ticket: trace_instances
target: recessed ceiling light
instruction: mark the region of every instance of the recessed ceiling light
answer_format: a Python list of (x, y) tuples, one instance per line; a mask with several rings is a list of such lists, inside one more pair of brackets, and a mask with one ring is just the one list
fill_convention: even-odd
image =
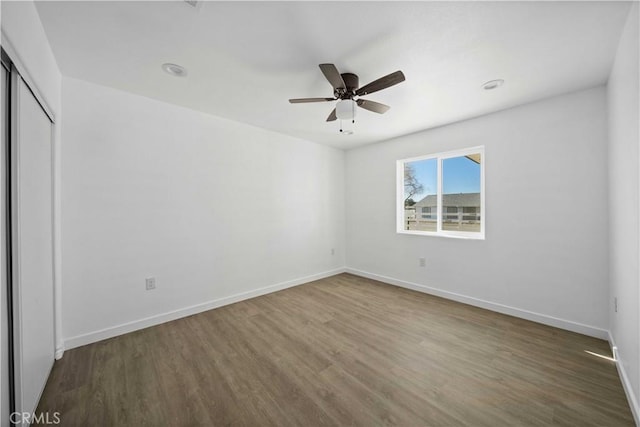
[(482, 85), (482, 88), (486, 90), (492, 90), (497, 88), (504, 84), (504, 80), (502, 79), (495, 79), (497, 80), (492, 80), (487, 82)]
[(177, 77), (185, 77), (187, 74), (187, 70), (183, 67), (179, 65), (170, 63), (165, 63), (160, 67), (168, 74)]

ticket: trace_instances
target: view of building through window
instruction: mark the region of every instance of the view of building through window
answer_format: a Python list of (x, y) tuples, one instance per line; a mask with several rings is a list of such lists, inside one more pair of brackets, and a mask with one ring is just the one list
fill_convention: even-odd
[[(403, 206), (404, 214), (402, 230), (430, 232), (435, 233), (444, 231), (478, 233), (482, 231), (482, 196), (482, 155), (480, 151), (457, 156), (436, 155), (432, 157), (400, 162), (404, 172), (404, 181)], [(441, 191), (441, 198), (437, 197)]]

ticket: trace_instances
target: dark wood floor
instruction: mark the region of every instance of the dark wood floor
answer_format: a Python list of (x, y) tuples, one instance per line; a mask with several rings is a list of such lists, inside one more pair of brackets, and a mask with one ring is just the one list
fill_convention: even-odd
[(607, 342), (350, 275), (343, 274), (65, 352), (64, 358), (56, 362), (37, 411), (59, 411), (63, 426), (213, 426), (234, 425), (315, 426), (319, 425), (486, 426), (633, 426), (632, 417), (613, 362), (591, 355), (585, 351), (611, 356)]

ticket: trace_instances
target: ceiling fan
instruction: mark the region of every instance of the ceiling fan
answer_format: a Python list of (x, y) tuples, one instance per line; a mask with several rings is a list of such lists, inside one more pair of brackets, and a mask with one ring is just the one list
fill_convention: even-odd
[(324, 75), (334, 89), (333, 98), (305, 98), (289, 99), (289, 103), (301, 103), (338, 101), (335, 107), (326, 120), (328, 122), (338, 119), (345, 120), (354, 120), (356, 106), (377, 113), (382, 114), (389, 110), (390, 107), (384, 104), (373, 101), (362, 99), (360, 97), (388, 88), (404, 81), (405, 77), (402, 71), (397, 71), (380, 78), (360, 88), (358, 75), (351, 73), (340, 73), (334, 64), (320, 64), (319, 66)]

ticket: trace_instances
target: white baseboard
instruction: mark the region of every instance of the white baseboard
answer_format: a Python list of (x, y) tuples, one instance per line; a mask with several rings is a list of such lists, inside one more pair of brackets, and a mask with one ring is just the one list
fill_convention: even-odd
[(448, 299), (516, 317), (559, 328), (606, 340), (608, 337), (608, 331), (603, 329), (567, 320), (496, 303), (443, 290), (416, 283), (401, 280), (377, 274), (346, 267), (345, 271), (355, 275), (368, 278), (389, 284)]
[[(616, 360), (616, 365), (621, 382), (624, 390), (636, 424), (638, 426), (640, 426), (640, 407), (638, 401), (634, 392), (623, 364), (622, 364), (620, 360)], [(608, 334), (608, 340), (611, 348), (617, 347), (615, 343), (614, 339), (610, 332)]]
[(88, 333), (65, 339), (65, 344), (64, 349), (59, 349), (56, 353), (56, 357), (66, 349), (71, 349), (128, 333), (167, 322), (238, 302), (321, 279), (345, 272), (345, 267), (319, 273), (244, 292), (164, 313), (114, 326)]

